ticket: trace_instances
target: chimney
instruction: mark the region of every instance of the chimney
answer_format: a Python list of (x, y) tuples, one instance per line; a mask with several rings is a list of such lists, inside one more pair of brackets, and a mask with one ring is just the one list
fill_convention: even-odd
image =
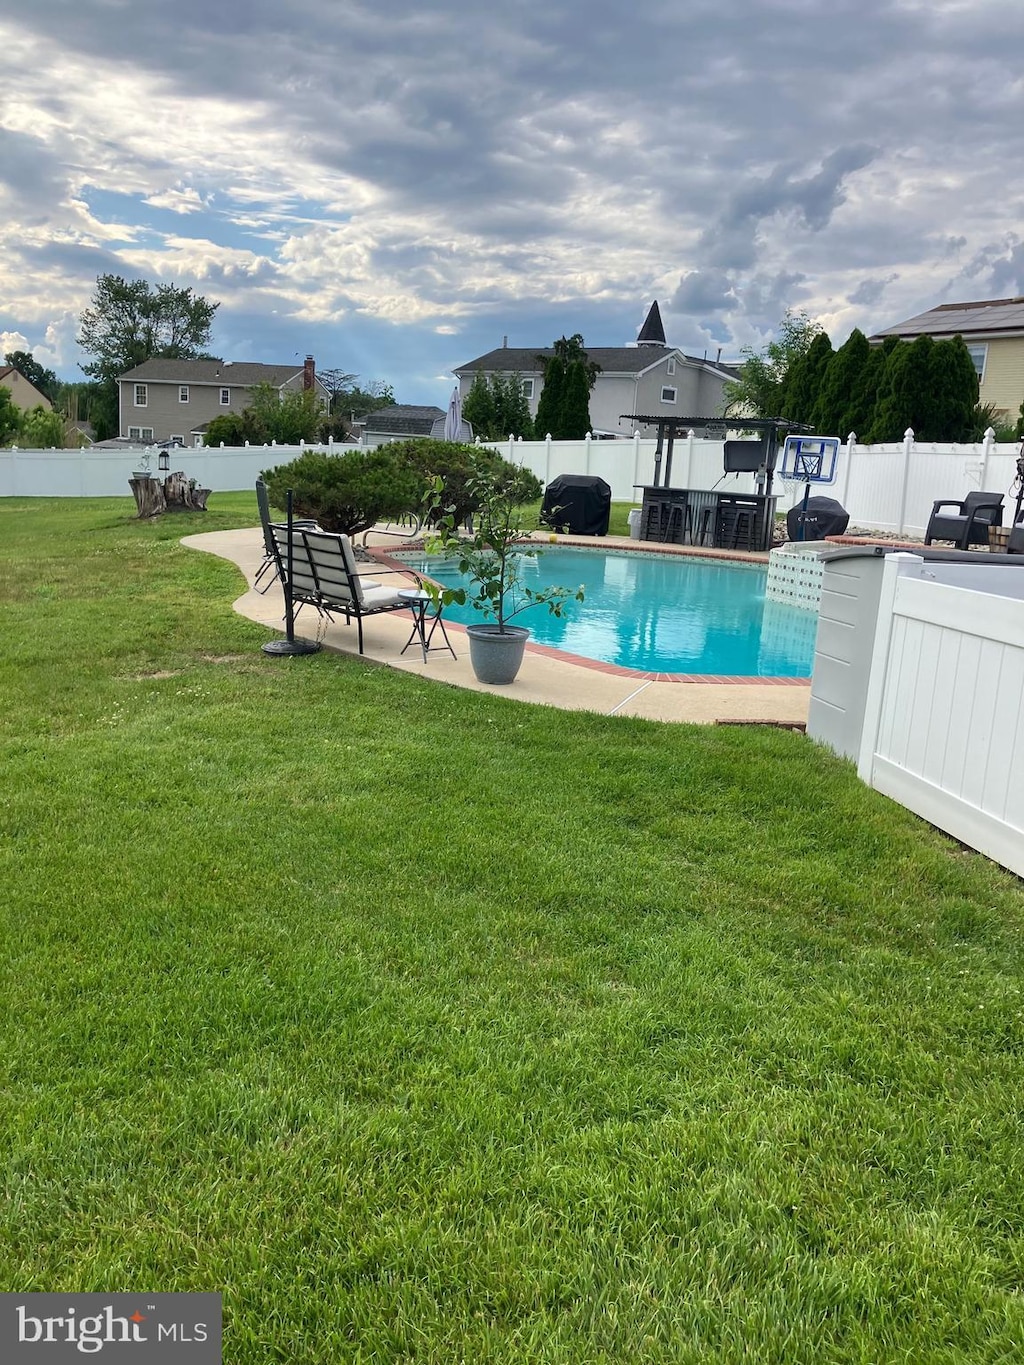
[(303, 371), (303, 390), (312, 390), (315, 386), (315, 363), (313, 355), (307, 355), (305, 359)]
[(507, 335), (503, 335), (502, 348), (504, 349), (508, 347), (508, 339)]

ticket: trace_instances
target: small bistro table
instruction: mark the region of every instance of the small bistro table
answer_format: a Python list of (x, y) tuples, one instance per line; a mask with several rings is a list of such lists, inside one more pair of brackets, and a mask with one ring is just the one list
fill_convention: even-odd
[[(428, 611), (434, 600), (430, 594), (420, 589), (400, 589), (397, 594), (409, 607), (413, 616), (413, 628), (408, 640), (399, 653), (404, 654), (414, 642), (418, 642), (422, 650), (424, 663), (430, 652), (448, 649), (453, 658), (457, 658), (446, 631), (442, 618), (443, 607), (439, 601), (432, 614), (428, 615)], [(445, 644), (432, 645), (432, 638), (439, 627)]]

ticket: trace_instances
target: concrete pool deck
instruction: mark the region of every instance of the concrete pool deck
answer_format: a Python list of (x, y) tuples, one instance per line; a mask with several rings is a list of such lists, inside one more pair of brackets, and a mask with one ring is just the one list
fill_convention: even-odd
[[(529, 644), (520, 675), (510, 687), (479, 684), (472, 673), (464, 628), (457, 623), (444, 621), (458, 659), (445, 652), (431, 652), (426, 662), (416, 645), (401, 653), (412, 628), (411, 614), (396, 612), (364, 619), (364, 658), (444, 683), (535, 704), (670, 722), (709, 723), (762, 723), (795, 726), (806, 722), (810, 691), (808, 679), (757, 679), (713, 680), (695, 676), (637, 672), (570, 656), (540, 645)], [(232, 561), (242, 572), (250, 588), (232, 604), (236, 612), (276, 633), (283, 634), (283, 595), (277, 582), (263, 595), (251, 587), (263, 558), (263, 532), (257, 527), (185, 536), (183, 545)], [(326, 648), (358, 657), (356, 626), (337, 621), (325, 624), (305, 610), (295, 624), (298, 638), (321, 638)], [(602, 537), (601, 547), (701, 555), (708, 557), (767, 561), (767, 555), (735, 555), (641, 542), (623, 537)], [(368, 546), (384, 556), (397, 547), (394, 537), (369, 533)], [(560, 536), (557, 543), (594, 548), (594, 540)], [(365, 571), (372, 577), (374, 567), (368, 563)]]

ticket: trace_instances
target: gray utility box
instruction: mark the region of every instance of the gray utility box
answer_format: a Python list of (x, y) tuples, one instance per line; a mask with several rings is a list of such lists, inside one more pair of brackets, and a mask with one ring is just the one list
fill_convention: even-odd
[(806, 734), (856, 762), (859, 757), (881, 591), (884, 559), (889, 552), (911, 552), (926, 560), (971, 565), (977, 570), (1008, 564), (1024, 570), (1024, 556), (934, 549), (916, 545), (894, 544), (890, 545), (832, 546), (818, 552), (823, 564), (822, 591)]

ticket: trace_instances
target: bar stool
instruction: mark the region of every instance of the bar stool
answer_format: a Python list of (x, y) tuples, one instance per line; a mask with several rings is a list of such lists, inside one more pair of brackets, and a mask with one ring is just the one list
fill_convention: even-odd
[[(692, 532), (692, 523), (686, 498), (677, 498), (669, 501), (667, 519), (662, 540), (673, 543), (685, 543), (686, 529), (689, 523)], [(678, 541), (673, 533), (678, 531)]]
[(706, 545), (710, 526), (712, 533), (712, 545), (717, 544), (719, 538), (717, 513), (718, 509), (714, 506), (705, 506), (701, 512), (697, 544)]
[(663, 541), (666, 537), (672, 504), (672, 500), (667, 498), (650, 499), (640, 539)]
[(726, 539), (731, 539), (731, 548), (738, 548), (742, 530), (746, 550), (752, 549), (754, 536), (756, 532), (757, 508), (752, 506), (739, 504), (727, 504), (722, 507), (723, 516), (719, 537), (724, 545)]

